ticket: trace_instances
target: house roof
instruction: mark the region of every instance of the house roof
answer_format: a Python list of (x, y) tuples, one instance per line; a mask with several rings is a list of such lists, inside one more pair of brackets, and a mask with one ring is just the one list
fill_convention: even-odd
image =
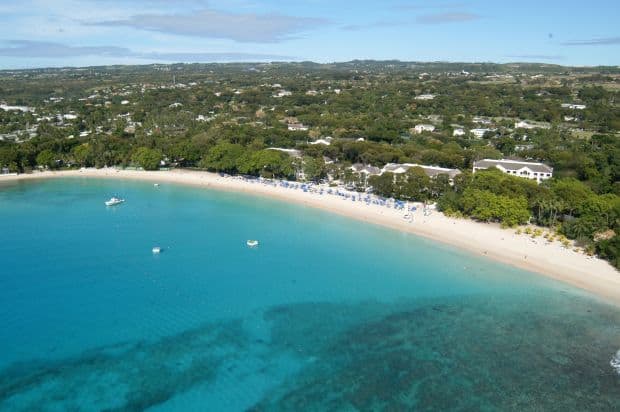
[(351, 169), (355, 171), (355, 172), (368, 174), (373, 175), (377, 175), (381, 174), (381, 170), (377, 167), (369, 165), (364, 165), (360, 163), (356, 163), (351, 166)]
[(528, 162), (524, 161), (501, 159), (502, 160), (484, 159), (479, 161), (474, 162), (474, 168), (487, 168), (491, 167), (500, 166), (507, 170), (516, 171), (525, 168), (527, 168), (534, 172), (552, 173), (554, 169), (542, 163)]
[(299, 150), (295, 149), (282, 148), (274, 147), (270, 147), (266, 149), (269, 150), (273, 150), (282, 152), (294, 157), (301, 157), (301, 153)]
[(393, 163), (388, 163), (383, 167), (383, 172), (398, 173), (404, 173), (408, 170), (413, 167), (419, 167), (430, 177), (435, 177), (441, 174), (447, 174), (450, 178), (454, 178), (456, 175), (461, 174), (461, 170), (454, 169), (444, 168), (436, 166), (429, 166), (410, 163), (399, 164)]

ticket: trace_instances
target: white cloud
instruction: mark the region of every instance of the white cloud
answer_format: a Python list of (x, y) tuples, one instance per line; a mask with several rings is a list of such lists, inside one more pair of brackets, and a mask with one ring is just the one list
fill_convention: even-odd
[(620, 45), (620, 37), (608, 37), (606, 38), (598, 38), (575, 40), (569, 41), (561, 43), (562, 45), (567, 46), (589, 46), (612, 45)]
[(204, 52), (200, 51), (178, 52), (159, 51), (143, 52), (134, 51), (128, 48), (112, 46), (71, 46), (59, 43), (22, 40), (5, 41), (4, 47), (0, 47), (0, 56), (9, 57), (34, 58), (42, 59), (67, 58), (83, 56), (97, 56), (111, 58), (134, 58), (152, 61), (193, 62), (254, 61), (295, 60), (295, 57), (272, 54), (268, 54), (237, 52)]
[(117, 27), (129, 27), (141, 30), (153, 31), (186, 36), (229, 39), (239, 42), (272, 43), (294, 38), (303, 32), (329, 23), (326, 19), (289, 16), (278, 14), (236, 13), (223, 12), (211, 9), (204, 9), (191, 14), (141, 14), (133, 15), (128, 18), (102, 21), (92, 24), (100, 26)]
[(446, 23), (465, 22), (480, 19), (480, 16), (476, 14), (465, 12), (447, 12), (443, 13), (439, 13), (423, 15), (417, 17), (416, 20), (417, 23), (426, 24), (441, 24)]

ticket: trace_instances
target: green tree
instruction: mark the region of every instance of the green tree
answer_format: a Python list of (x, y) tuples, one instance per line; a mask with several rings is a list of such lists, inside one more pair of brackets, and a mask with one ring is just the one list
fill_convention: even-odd
[(568, 179), (559, 179), (551, 183), (551, 188), (553, 192), (563, 205), (563, 213), (566, 213), (572, 216), (575, 211), (578, 210), (587, 199), (594, 194), (589, 187), (575, 179), (570, 178)]
[(607, 240), (603, 240), (597, 243), (596, 248), (597, 252), (601, 258), (608, 260), (613, 265), (620, 270), (620, 235), (617, 234), (611, 238)]
[(220, 142), (210, 149), (207, 155), (199, 163), (200, 167), (219, 172), (234, 173), (238, 172), (238, 167), (245, 153), (244, 147), (239, 144), (234, 144), (226, 142)]
[(380, 175), (375, 175), (371, 176), (368, 180), (369, 185), (373, 188), (374, 193), (380, 196), (386, 197), (390, 197), (394, 196), (395, 192), (394, 178), (394, 174), (387, 172)]
[(191, 166), (197, 164), (200, 159), (201, 155), (200, 149), (191, 141), (179, 141), (181, 142), (176, 142), (168, 148), (166, 152), (171, 160), (172, 161), (177, 163), (181, 166)]
[(490, 191), (468, 188), (463, 194), (461, 201), (463, 211), (468, 215), (478, 220), (489, 222), (496, 221), (509, 226), (526, 223), (530, 219), (530, 214), (525, 197), (512, 198), (504, 195), (496, 195)]
[(140, 147), (133, 153), (132, 160), (146, 170), (156, 170), (159, 168), (160, 162), (162, 159), (162, 153), (158, 150), (145, 147)]
[(430, 180), (429, 193), (430, 197), (436, 199), (440, 198), (443, 194), (451, 191), (450, 181), (450, 177), (446, 174), (439, 174)]
[(52, 169), (57, 167), (56, 159), (56, 154), (50, 150), (47, 149), (40, 152), (36, 157), (36, 163), (41, 166)]
[(252, 153), (240, 166), (239, 171), (250, 174), (259, 175), (263, 177), (270, 178), (274, 177), (292, 179), (295, 175), (295, 170), (293, 166), (293, 163), (289, 155), (276, 150), (265, 149)]
[(20, 159), (20, 153), (17, 147), (13, 144), (5, 146), (0, 146), (0, 168), (4, 167), (9, 168), (10, 172), (15, 172), (19, 171)]
[(83, 143), (83, 144), (76, 146), (72, 149), (72, 153), (74, 161), (81, 166), (92, 166), (92, 150), (91, 146), (87, 143)]
[(412, 167), (405, 173), (401, 175), (397, 175), (396, 182), (395, 194), (397, 198), (405, 200), (411, 200), (422, 201), (427, 199), (429, 195), (430, 180), (422, 168), (418, 167)]
[(306, 179), (310, 181), (317, 182), (326, 177), (326, 169), (324, 160), (321, 158), (309, 157), (304, 157), (302, 162), (304, 174)]

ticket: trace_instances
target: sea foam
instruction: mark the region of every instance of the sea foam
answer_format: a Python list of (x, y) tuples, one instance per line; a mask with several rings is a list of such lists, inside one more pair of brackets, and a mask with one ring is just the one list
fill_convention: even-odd
[(619, 375), (620, 373), (620, 350), (618, 350), (613, 358), (611, 359), (610, 364)]

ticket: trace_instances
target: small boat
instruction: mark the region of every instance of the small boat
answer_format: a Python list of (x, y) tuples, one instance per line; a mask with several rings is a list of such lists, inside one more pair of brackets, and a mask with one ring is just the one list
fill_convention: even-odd
[(155, 187), (159, 187), (160, 186), (159, 183), (155, 183), (154, 186)]
[(246, 244), (250, 247), (257, 247), (259, 244), (258, 240), (247, 240)]
[(120, 198), (114, 197), (105, 202), (106, 207), (107, 206), (114, 206), (122, 203), (126, 201), (125, 200)]
[(157, 246), (152, 248), (152, 253), (155, 254), (160, 254), (162, 250), (161, 247), (160, 247)]

